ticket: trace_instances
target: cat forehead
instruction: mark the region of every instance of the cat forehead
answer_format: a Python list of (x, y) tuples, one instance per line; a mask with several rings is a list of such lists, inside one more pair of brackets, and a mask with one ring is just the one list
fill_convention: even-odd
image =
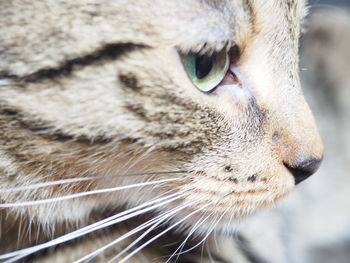
[[(153, 1), (145, 0), (144, 4), (149, 7), (149, 17), (148, 21), (157, 29), (161, 36), (171, 40), (174, 44), (179, 46), (186, 50), (190, 49), (196, 51), (196, 47), (200, 46), (205, 43), (215, 48), (220, 49), (223, 42), (228, 42), (243, 41), (250, 42), (252, 38), (259, 33), (265, 34), (269, 34), (273, 31), (280, 33), (274, 37), (284, 39), (296, 39), (299, 35), (300, 22), (305, 15), (305, 2), (302, 0), (291, 0), (287, 1), (273, 0), (266, 1), (258, 0), (181, 0), (175, 1), (160, 0), (158, 5)], [(290, 38), (286, 35), (294, 35)]]
[[(52, 1), (13, 0), (0, 2), (0, 25), (3, 29), (0, 45), (0, 71), (6, 72), (10, 75), (19, 75), (31, 73), (43, 67), (56, 67), (66, 59), (72, 59), (86, 55), (91, 51), (112, 43), (131, 43), (142, 44), (155, 47), (162, 46), (177, 46), (188, 50), (198, 48), (207, 43), (214, 48), (220, 48), (222, 43), (246, 37), (254, 30), (254, 26), (264, 28), (266, 32), (270, 31), (282, 31), (286, 34), (297, 34), (299, 21), (303, 13), (304, 1), (256, 0), (120, 0), (80, 0), (72, 1), (68, 0)], [(283, 37), (281, 33), (278, 37)]]
[[(298, 31), (300, 22), (305, 15), (305, 1), (301, 0), (288, 0), (284, 1), (276, 0), (188, 0), (179, 0), (175, 1), (167, 0), (145, 0), (137, 3), (138, 7), (144, 12), (136, 17), (146, 20), (145, 24), (148, 26), (153, 26), (154, 31), (161, 34), (163, 37), (180, 42), (184, 45), (189, 45), (194, 46), (195, 42), (211, 44), (211, 42), (230, 41), (234, 41), (249, 33), (256, 34), (262, 27), (265, 31), (282, 30), (286, 30), (285, 34), (294, 34)], [(129, 6), (130, 10), (135, 11), (133, 6)], [(137, 18), (133, 21), (139, 22)], [(147, 29), (152, 31), (152, 27)]]

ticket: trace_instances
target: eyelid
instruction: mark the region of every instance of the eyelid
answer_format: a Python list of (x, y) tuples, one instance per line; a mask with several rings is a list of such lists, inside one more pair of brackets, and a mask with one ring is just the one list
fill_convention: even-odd
[(196, 45), (192, 45), (192, 47), (177, 46), (177, 48), (178, 52), (182, 54), (197, 53), (201, 55), (211, 55), (214, 53), (218, 53), (224, 50), (226, 50), (229, 52), (230, 49), (234, 46), (232, 41), (230, 40), (221, 40), (223, 41), (209, 42), (203, 42), (199, 43)]

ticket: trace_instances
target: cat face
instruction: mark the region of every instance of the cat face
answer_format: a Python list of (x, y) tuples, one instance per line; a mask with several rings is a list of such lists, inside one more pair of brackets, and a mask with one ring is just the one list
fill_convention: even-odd
[[(88, 191), (139, 184), (144, 184), (123, 190), (86, 196), (67, 201), (12, 208), (19, 213), (28, 213), (42, 223), (83, 220), (94, 210), (129, 206), (149, 202), (168, 195), (167, 202), (158, 206), (156, 211), (170, 211), (180, 207), (171, 217), (185, 225), (191, 225), (204, 217), (226, 229), (231, 219), (241, 218), (280, 199), (293, 189), (296, 183), (316, 170), (322, 157), (322, 144), (311, 113), (303, 97), (298, 78), (298, 44), (300, 25), (304, 10), (304, 1), (201, 1), (197, 0), (87, 1), (35, 1), (15, 0), (4, 4), (0, 21), (2, 26), (0, 68), (4, 85), (0, 89), (2, 115), (0, 133), (3, 169), (1, 184), (4, 188), (21, 187), (44, 182), (73, 179), (78, 181), (16, 192), (1, 193), (1, 199), (8, 203), (54, 198)], [(213, 54), (223, 54), (228, 57), (222, 81), (204, 93), (195, 85), (182, 61), (194, 56), (198, 68), (200, 57), (213, 58)]]

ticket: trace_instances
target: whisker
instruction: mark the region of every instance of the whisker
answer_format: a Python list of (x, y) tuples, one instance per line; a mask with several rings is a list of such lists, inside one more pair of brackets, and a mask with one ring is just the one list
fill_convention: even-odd
[[(209, 243), (206, 243), (206, 249), (210, 262), (213, 263), (215, 262), (213, 258), (212, 253), (210, 250)], [(202, 250), (202, 257), (203, 255), (203, 248)]]
[[(126, 173), (136, 165), (140, 162), (153, 151), (156, 147), (155, 148), (154, 146), (149, 148), (145, 151), (139, 156), (135, 159), (135, 156), (131, 157), (127, 162), (123, 164), (120, 168), (124, 170), (125, 169), (126, 169), (125, 171)], [(145, 169), (146, 169), (145, 165), (144, 168)]]
[[(213, 212), (203, 219), (202, 217), (195, 225), (194, 225), (189, 233), (185, 239), (175, 251), (168, 259), (165, 263), (168, 263), (177, 253), (180, 249), (180, 253), (181, 253), (181, 251), (192, 234), (215, 212)], [(178, 254), (176, 259), (175, 261), (176, 263), (178, 259), (180, 254), (179, 254)]]
[(123, 174), (104, 176), (85, 177), (79, 178), (73, 178), (54, 181), (49, 182), (39, 183), (31, 185), (24, 186), (11, 188), (0, 188), (0, 193), (17, 192), (21, 191), (37, 189), (52, 186), (73, 183), (87, 181), (99, 180), (112, 178), (123, 177), (134, 177), (139, 176), (158, 175), (179, 174), (184, 174), (188, 172), (186, 171), (169, 171), (167, 172), (153, 172), (143, 173), (127, 174)]
[[(153, 227), (149, 229), (145, 232), (122, 251), (109, 261), (109, 263), (112, 262), (123, 254), (135, 245), (152, 231), (156, 226)], [(163, 213), (161, 216), (165, 219), (160, 222), (160, 223), (163, 222), (169, 218), (173, 215), (189, 206), (194, 205), (194, 204), (200, 202), (198, 201), (194, 201), (190, 203), (189, 203), (177, 208), (175, 208), (171, 210), (166, 213)], [(158, 223), (157, 225), (159, 225)]]
[(129, 185), (111, 188), (100, 189), (79, 193), (47, 199), (41, 200), (32, 200), (24, 202), (1, 204), (0, 203), (0, 208), (8, 208), (19, 207), (37, 205), (44, 204), (61, 201), (77, 198), (87, 196), (101, 194), (110, 192), (114, 192), (128, 189), (147, 186), (152, 185), (156, 185), (162, 183), (176, 181), (180, 180), (180, 178), (170, 178), (172, 179), (167, 179), (156, 181), (147, 182)]
[[(31, 247), (0, 255), (0, 260), (9, 259), (4, 263), (10, 263), (37, 252), (44, 249), (60, 244), (67, 242), (100, 229), (107, 227), (111, 225), (116, 224), (131, 218), (147, 212), (162, 206), (175, 200), (181, 198), (181, 194), (186, 191), (180, 191), (180, 192), (161, 198), (151, 201), (145, 204), (140, 205), (136, 207), (122, 212), (108, 218), (92, 224), (57, 238), (41, 244)], [(151, 205), (158, 202), (162, 202), (157, 204)], [(146, 206), (152, 205), (150, 208)]]
[(75, 263), (79, 263), (84, 262), (84, 261), (97, 255), (105, 250), (121, 241), (130, 236), (151, 225), (153, 225), (139, 237), (134, 241), (130, 244), (122, 251), (109, 261), (110, 262), (114, 261), (115, 259), (119, 257), (123, 254), (138, 242), (150, 232), (163, 222), (179, 211), (197, 202), (192, 202), (192, 203), (184, 205), (180, 207), (171, 209), (170, 211), (165, 212), (162, 214), (146, 222), (134, 229), (130, 231), (118, 238), (108, 244), (104, 246), (84, 257), (74, 262)]
[(208, 232), (202, 240), (197, 244), (191, 248), (188, 249), (180, 253), (179, 254), (179, 255), (187, 253), (193, 250), (199, 246), (204, 242), (206, 241), (209, 236), (214, 230), (215, 228), (218, 224), (228, 211), (229, 211), (230, 207), (229, 208), (225, 210), (225, 211), (213, 225), (209, 230)]
[(200, 208), (189, 214), (182, 219), (166, 229), (157, 235), (146, 242), (142, 245), (136, 249), (118, 263), (123, 263), (125, 262), (133, 256), (140, 251), (145, 247), (154, 241), (168, 232), (172, 229), (180, 224), (186, 220), (190, 217), (204, 209), (206, 207), (210, 205), (208, 204), (201, 208)]
[(98, 249), (93, 252), (74, 262), (75, 263), (79, 263), (84, 262), (87, 260), (89, 260), (115, 244), (116, 244), (129, 237), (153, 224), (156, 226), (160, 224), (162, 221), (161, 219), (155, 220), (153, 219), (132, 230), (128, 232), (112, 242)]
[(217, 238), (217, 234), (215, 231), (213, 237), (214, 235), (214, 243), (216, 250), (219, 250), (219, 247)]

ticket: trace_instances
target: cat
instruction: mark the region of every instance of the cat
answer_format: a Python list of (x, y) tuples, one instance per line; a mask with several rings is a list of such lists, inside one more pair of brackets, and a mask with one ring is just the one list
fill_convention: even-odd
[(274, 203), (285, 196), (319, 168), (323, 155), (323, 146), (311, 112), (303, 97), (298, 74), (298, 52), (301, 24), (306, 14), (305, 1), (203, 0), (103, 0), (59, 0), (3, 0), (0, 4), (0, 77), (1, 203), (0, 218), (1, 222), (0, 259), (6, 262), (84, 262), (91, 259), (97, 262), (149, 262), (213, 260), (220, 261), (220, 256), (202, 251), (201, 247), (212, 232), (234, 235), (238, 223), (247, 216)]
[(350, 11), (338, 8), (324, 7), (314, 7), (306, 24), (305, 33), (302, 39), (301, 51), (302, 85), (305, 91), (305, 95), (315, 113), (316, 119), (327, 150), (327, 157), (318, 173), (281, 202), (277, 206), (250, 219), (240, 228), (240, 234), (246, 241), (246, 246), (251, 253), (262, 262), (277, 263), (283, 262), (288, 263), (321, 263), (332, 262), (336, 263), (349, 262), (350, 220), (350, 214), (347, 208), (349, 197), (350, 182), (349, 177), (350, 144), (349, 135), (350, 129), (348, 120), (350, 111), (349, 105), (350, 91), (349, 85), (350, 81), (349, 75), (350, 63), (348, 48), (350, 44)]

